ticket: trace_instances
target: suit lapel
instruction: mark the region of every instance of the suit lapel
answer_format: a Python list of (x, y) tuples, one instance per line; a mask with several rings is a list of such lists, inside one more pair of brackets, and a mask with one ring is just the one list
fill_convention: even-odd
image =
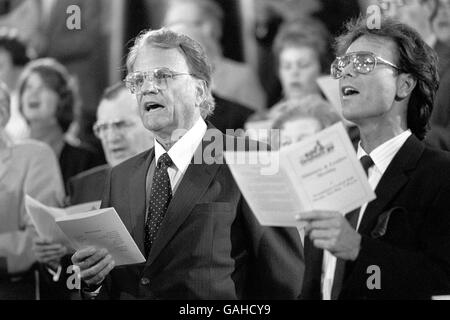
[(144, 253), (144, 230), (145, 220), (146, 198), (146, 180), (148, 169), (154, 157), (154, 147), (149, 151), (144, 153), (136, 164), (135, 169), (132, 174), (129, 181), (129, 199), (128, 199), (130, 206), (131, 234), (142, 253)]
[(378, 217), (386, 208), (389, 204), (396, 196), (409, 179), (409, 174), (416, 166), (419, 159), (424, 151), (424, 147), (415, 136), (411, 136), (405, 143), (394, 158), (379, 182), (375, 191), (377, 197), (374, 201), (370, 202), (365, 211), (360, 225), (359, 232), (363, 234), (369, 234), (374, 223)]
[[(194, 207), (198, 202), (201, 197), (207, 190), (211, 182), (220, 166), (220, 161), (213, 164), (206, 164), (202, 162), (201, 164), (194, 164), (192, 160), (182, 179), (178, 188), (170, 203), (164, 220), (160, 227), (158, 234), (152, 246), (147, 264), (148, 265), (152, 264), (163, 249), (168, 243), (183, 223), (188, 217)], [(204, 140), (197, 150), (195, 154), (202, 153), (208, 143)], [(197, 156), (193, 157), (196, 159), (204, 159)]]

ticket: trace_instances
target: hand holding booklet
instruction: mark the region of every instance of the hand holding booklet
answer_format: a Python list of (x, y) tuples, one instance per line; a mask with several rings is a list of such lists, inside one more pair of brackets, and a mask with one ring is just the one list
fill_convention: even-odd
[(109, 208), (99, 209), (100, 202), (94, 203), (90, 203), (64, 209), (55, 208), (44, 205), (31, 197), (27, 195), (25, 201), (27, 211), (40, 237), (53, 242), (61, 243), (70, 248), (77, 250), (89, 246), (93, 246), (107, 249), (115, 261), (116, 266), (141, 263), (146, 261), (144, 257), (123, 223), (114, 208)]
[(338, 123), (299, 142), (281, 149), (276, 152), (225, 152), (225, 159), (244, 197), (258, 220), (262, 225), (273, 226), (284, 226), (301, 227), (301, 223), (295, 218), (303, 212), (314, 210), (328, 210), (337, 211), (344, 214), (353, 210), (374, 199), (375, 195), (369, 184), (365, 173), (342, 123)]

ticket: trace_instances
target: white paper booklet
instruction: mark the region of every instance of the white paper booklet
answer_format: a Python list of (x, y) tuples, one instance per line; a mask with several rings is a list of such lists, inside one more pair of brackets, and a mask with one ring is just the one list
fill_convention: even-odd
[(40, 237), (55, 242), (61, 243), (73, 249), (77, 250), (87, 246), (94, 246), (100, 248), (106, 248), (115, 260), (116, 266), (141, 263), (146, 261), (136, 244), (118, 215), (114, 208), (97, 209), (100, 207), (100, 202), (93, 202), (62, 209), (47, 206), (27, 195), (25, 202), (28, 213)]
[(288, 146), (277, 152), (225, 152), (226, 161), (240, 189), (253, 212), (262, 225), (275, 226), (289, 226), (302, 227), (295, 217), (303, 212), (313, 210), (335, 210), (344, 214), (374, 199), (375, 195), (367, 180), (365, 173), (357, 157), (354, 149), (342, 123), (338, 123), (295, 144)]
[(116, 266), (142, 263), (146, 261), (144, 257), (114, 208), (106, 208), (82, 213), (69, 215), (62, 217), (56, 218), (56, 223), (72, 242), (77, 250), (89, 246), (94, 246), (100, 248), (106, 248), (114, 259)]
[(38, 234), (41, 238), (51, 242), (60, 243), (69, 248), (74, 249), (73, 243), (72, 243), (57, 225), (55, 221), (56, 218), (87, 211), (98, 209), (100, 208), (101, 201), (90, 202), (65, 208), (59, 208), (47, 206), (28, 195), (25, 195), (25, 207)]

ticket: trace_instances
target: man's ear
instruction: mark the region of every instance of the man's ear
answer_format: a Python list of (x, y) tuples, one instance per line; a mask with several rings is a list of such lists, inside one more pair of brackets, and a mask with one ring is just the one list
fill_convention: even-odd
[(417, 80), (410, 74), (403, 73), (401, 74), (400, 74), (397, 80), (397, 88), (396, 97), (398, 100), (402, 100), (410, 96), (410, 95), (414, 89), (417, 84)]
[(202, 102), (206, 99), (206, 94), (207, 90), (205, 81), (203, 80), (198, 80), (196, 84), (196, 106), (200, 106)]

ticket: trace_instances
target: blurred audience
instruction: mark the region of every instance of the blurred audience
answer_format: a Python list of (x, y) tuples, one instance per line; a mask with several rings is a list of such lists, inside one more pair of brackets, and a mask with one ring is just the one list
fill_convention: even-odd
[[(95, 113), (103, 91), (107, 85), (108, 77), (108, 55), (104, 56), (108, 46), (107, 31), (101, 18), (111, 19), (106, 14), (111, 1), (107, 0), (41, 0), (43, 18), (41, 23), (43, 36), (45, 40), (45, 47), (41, 52), (41, 56), (54, 58), (66, 67), (71, 75), (76, 79), (81, 99), (81, 109), (79, 122), (80, 126), (79, 138), (83, 141), (101, 149), (93, 135), (91, 128), (95, 120)], [(68, 28), (67, 23), (70, 16), (67, 12), (68, 7), (73, 5), (80, 7), (80, 29), (75, 30)]]
[(89, 147), (73, 137), (65, 135), (74, 119), (75, 109), (77, 105), (77, 91), (65, 67), (55, 60), (50, 58), (36, 60), (27, 65), (19, 80), (19, 110), (29, 124), (30, 130), (30, 138), (44, 142), (50, 146), (58, 157), (65, 186), (69, 178), (81, 172), (101, 164), (103, 158)]
[[(341, 120), (337, 113), (333, 112), (330, 112), (330, 105), (325, 101), (316, 95), (310, 95), (302, 100), (301, 104), (296, 108), (291, 109), (280, 115), (274, 122), (271, 129), (280, 129), (280, 148), (297, 142), (308, 136), (318, 132), (340, 121)], [(271, 145), (276, 149), (278, 147)]]
[[(275, 128), (273, 124), (277, 123), (276, 128), (281, 129), (280, 125), (294, 115), (311, 119), (315, 119), (317, 125), (309, 125), (307, 130), (302, 133), (302, 125), (298, 129), (298, 135), (303, 136), (305, 132), (313, 133), (331, 124), (340, 120), (338, 113), (323, 97), (316, 81), (322, 75), (328, 72), (331, 59), (330, 37), (325, 27), (318, 21), (311, 18), (305, 18), (285, 23), (281, 28), (274, 41), (274, 53), (277, 60), (278, 73), (283, 89), (283, 98), (268, 111), (254, 116), (250, 121), (266, 121), (268, 127)], [(246, 127), (251, 128), (253, 123), (249, 122)], [(325, 116), (332, 121), (323, 121)], [(315, 110), (316, 106), (321, 110)], [(320, 119), (316, 118), (320, 113)]]
[(33, 55), (26, 45), (20, 38), (17, 29), (0, 28), (0, 80), (4, 82), (10, 89), (11, 103), (11, 117), (5, 129), (8, 133), (11, 139), (15, 141), (26, 138), (28, 135), (28, 127), (26, 122), (20, 114), (18, 108), (18, 100), (17, 85), (18, 79), (24, 67), (30, 60), (32, 55)]
[[(448, 77), (447, 73), (450, 73), (450, 45), (440, 41), (436, 34), (432, 23), (437, 16), (438, 12), (442, 10), (442, 2), (435, 0), (412, 0), (402, 3), (392, 0), (388, 0), (388, 6), (384, 6), (384, 15), (398, 20), (408, 25), (417, 31), (425, 42), (436, 51), (439, 59), (438, 70), (440, 79)], [(441, 81), (437, 94), (430, 120), (431, 129), (428, 133), (425, 142), (430, 146), (449, 151), (450, 147), (450, 98), (448, 94), (450, 91), (450, 82), (446, 81)]]
[(254, 110), (262, 110), (266, 108), (266, 101), (265, 94), (261, 86), (258, 78), (256, 74), (249, 65), (231, 60), (223, 56), (220, 44), (223, 28), (223, 18), (224, 14), (220, 6), (211, 0), (171, 0), (168, 5), (164, 20), (164, 25), (171, 28), (179, 25), (183, 28), (196, 28), (210, 43), (210, 47), (208, 51), (208, 57), (213, 67), (212, 82), (213, 93), (222, 98), (239, 104)]
[(449, 69), (450, 63), (450, 47), (447, 43), (440, 41), (433, 27), (433, 21), (437, 18), (438, 12), (442, 11), (442, 2), (438, 0), (416, 0), (402, 1), (400, 2), (396, 0), (382, 0), (383, 2), (387, 2), (389, 6), (381, 6), (385, 8), (384, 15), (388, 17), (397, 19), (401, 22), (406, 24), (415, 29), (426, 43), (435, 50), (438, 55), (439, 61), (438, 69), (440, 77)]
[(24, 203), (24, 198), (27, 194), (47, 205), (58, 206), (62, 205), (64, 194), (64, 190), (61, 177), (56, 158), (51, 149), (44, 144), (30, 141), (17, 143), (13, 143), (4, 130), (10, 116), (10, 103), (11, 99), (6, 84), (0, 83), (0, 211), (0, 300), (7, 299), (35, 299), (35, 290), (34, 273), (32, 269), (36, 259), (32, 249), (33, 240), (37, 235), (29, 217), (26, 213)]
[(42, 8), (44, 3), (55, 0), (9, 0), (3, 1), (0, 10), (0, 27), (4, 27), (18, 30), (18, 33), (25, 43), (39, 53), (43, 50), (46, 42), (42, 27), (42, 22), (44, 18)]
[(436, 16), (433, 21), (433, 28), (436, 35), (439, 41), (448, 45), (450, 45), (450, 0), (439, 0), (439, 5), (438, 10)]
[(125, 86), (122, 82), (106, 89), (103, 96), (97, 111), (97, 120), (94, 126), (94, 131), (96, 135), (101, 141), (107, 162), (106, 165), (99, 166), (77, 175), (69, 180), (69, 192), (70, 204), (74, 205), (86, 202), (100, 200), (103, 193), (103, 186), (109, 169), (134, 156), (152, 147), (154, 142), (152, 133), (144, 128), (139, 114), (138, 105), (136, 99)]
[(254, 33), (258, 46), (258, 72), (263, 86), (267, 94), (268, 102), (269, 107), (275, 104), (282, 97), (281, 85), (276, 76), (277, 72), (274, 61), (277, 59), (273, 54), (273, 42), (282, 24), (294, 20), (311, 17), (317, 19), (323, 23), (331, 34), (337, 35), (341, 32), (344, 22), (360, 14), (360, 4), (363, 0), (331, 0), (298, 0), (294, 1), (288, 0), (260, 0), (254, 1), (255, 13), (255, 22)]

